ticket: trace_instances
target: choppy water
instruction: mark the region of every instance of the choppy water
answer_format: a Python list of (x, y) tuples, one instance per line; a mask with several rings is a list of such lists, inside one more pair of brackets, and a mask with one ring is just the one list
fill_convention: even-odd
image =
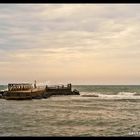
[[(80, 96), (57, 96), (46, 99), (36, 100), (20, 101), (8, 100), (0, 99), (0, 136), (140, 136), (140, 86), (72, 86), (79, 90), (81, 95)], [(83, 97), (82, 95), (88, 95), (91, 94), (95, 94), (99, 97)], [(0, 86), (1, 89), (6, 88)]]

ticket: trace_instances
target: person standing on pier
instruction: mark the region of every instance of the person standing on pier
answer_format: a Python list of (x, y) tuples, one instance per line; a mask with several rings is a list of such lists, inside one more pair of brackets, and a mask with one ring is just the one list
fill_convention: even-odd
[(36, 79), (34, 82), (34, 88), (37, 88), (36, 83)]

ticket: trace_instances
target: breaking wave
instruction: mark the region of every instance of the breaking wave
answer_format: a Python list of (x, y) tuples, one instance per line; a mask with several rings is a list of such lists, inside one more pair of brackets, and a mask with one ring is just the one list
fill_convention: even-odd
[(102, 93), (92, 92), (91, 93), (85, 92), (81, 92), (81, 96), (84, 97), (90, 98), (101, 99), (114, 99), (112, 100), (117, 99), (140, 99), (140, 94), (135, 92), (131, 93), (132, 92), (120, 92), (116, 94), (110, 94), (110, 95)]

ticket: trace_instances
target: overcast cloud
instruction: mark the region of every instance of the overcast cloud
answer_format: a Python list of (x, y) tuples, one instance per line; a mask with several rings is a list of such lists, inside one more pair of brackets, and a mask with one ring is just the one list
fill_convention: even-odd
[(6, 83), (16, 81), (28, 81), (33, 82), (35, 79), (39, 82), (44, 82), (48, 81), (51, 83), (64, 83), (71, 82), (74, 84), (140, 84), (140, 8), (140, 4), (0, 4), (0, 83)]

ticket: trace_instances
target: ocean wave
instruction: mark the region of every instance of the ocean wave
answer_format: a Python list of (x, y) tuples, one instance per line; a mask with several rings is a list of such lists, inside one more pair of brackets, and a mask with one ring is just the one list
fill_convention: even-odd
[(87, 92), (82, 92), (81, 95), (83, 97), (92, 98), (92, 97), (96, 99), (98, 98), (99, 99), (114, 99), (112, 100), (117, 99), (140, 99), (140, 94), (135, 92), (119, 92), (116, 94), (111, 94), (109, 95), (104, 93), (90, 92), (91, 93)]
[(132, 94), (132, 97), (135, 93), (136, 95), (136, 92), (119, 92), (118, 95), (127, 96), (131, 96)]

